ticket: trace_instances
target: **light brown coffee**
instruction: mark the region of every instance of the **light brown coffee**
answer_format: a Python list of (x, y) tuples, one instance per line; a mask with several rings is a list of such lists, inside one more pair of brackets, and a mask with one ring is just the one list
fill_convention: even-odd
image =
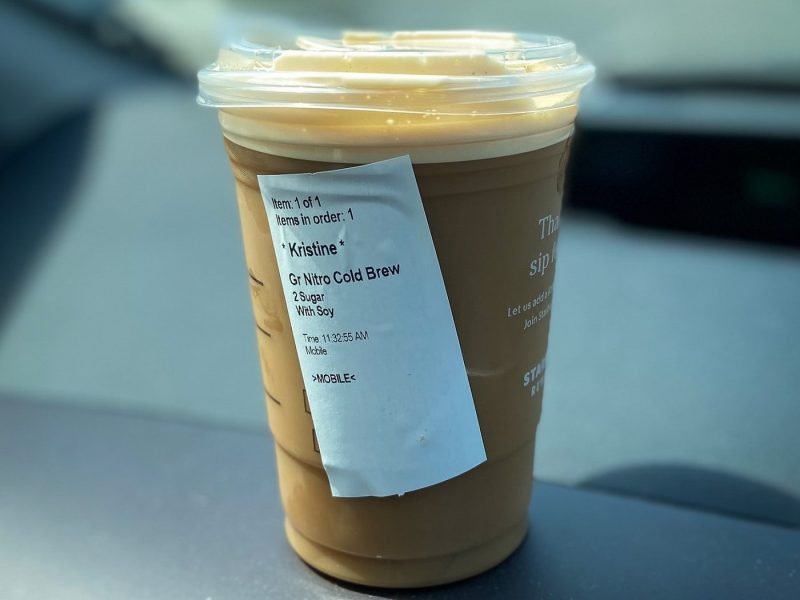
[(409, 587), (438, 584), (469, 576), (497, 564), (513, 551), (525, 536), (531, 488), (535, 433), (541, 410), (542, 388), (564, 171), (570, 138), (537, 150), (496, 158), (413, 165), (444, 281), (469, 378), (488, 461), (457, 478), (397, 497), (333, 498), (322, 466), (280, 279), (257, 175), (318, 172), (352, 165), (283, 157), (246, 148), (227, 139), (225, 143), (235, 177), (270, 426), (275, 440), (280, 487), (289, 542), (306, 561), (323, 572), (357, 583), (393, 587)]

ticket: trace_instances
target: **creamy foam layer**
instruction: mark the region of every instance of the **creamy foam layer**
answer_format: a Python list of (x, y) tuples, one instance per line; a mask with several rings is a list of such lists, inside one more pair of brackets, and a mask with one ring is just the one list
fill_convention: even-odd
[(346, 34), (340, 41), (300, 38), (295, 49), (277, 50), (244, 43), (221, 51), (216, 63), (200, 73), (200, 104), (218, 107), (224, 134), (237, 144), (265, 152), (306, 159), (341, 162), (366, 162), (408, 153), (415, 162), (445, 162), (495, 157), (537, 149), (560, 141), (571, 133), (580, 90), (593, 76), (593, 67), (578, 56), (572, 43), (559, 38), (483, 32), (398, 32), (392, 35), (362, 32)]

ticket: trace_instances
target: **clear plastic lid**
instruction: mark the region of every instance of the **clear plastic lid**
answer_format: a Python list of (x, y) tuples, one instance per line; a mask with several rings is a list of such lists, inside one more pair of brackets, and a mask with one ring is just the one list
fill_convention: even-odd
[(214, 107), (287, 107), (301, 104), (305, 107), (422, 112), (434, 109), (438, 112), (496, 114), (551, 107), (537, 105), (535, 99), (576, 91), (592, 79), (595, 68), (578, 55), (572, 42), (555, 36), (469, 31), (422, 31), (389, 33), (347, 32), (340, 41), (298, 37), (295, 49), (270, 48), (245, 40), (221, 51), (216, 62), (199, 72), (200, 91), (198, 103)]
[(215, 63), (199, 72), (199, 104), (219, 108), (224, 135), (234, 142), (261, 151), (302, 158), (359, 162), (407, 153), (416, 161), (433, 162), (499, 156), (542, 147), (564, 139), (571, 132), (581, 88), (593, 78), (594, 67), (577, 54), (574, 43), (554, 36), (468, 31), (422, 31), (393, 33), (349, 32), (339, 40), (300, 37), (292, 49), (272, 48), (247, 40), (221, 50)]

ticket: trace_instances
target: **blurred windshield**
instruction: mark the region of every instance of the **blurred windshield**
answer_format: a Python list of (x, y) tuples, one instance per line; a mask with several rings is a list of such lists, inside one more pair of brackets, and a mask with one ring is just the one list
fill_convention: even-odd
[[(196, 71), (213, 60), (221, 43), (238, 32), (255, 30), (263, 42), (288, 47), (298, 34), (338, 37), (339, 30), (473, 29), (549, 33), (571, 39), (598, 70), (582, 98), (565, 191), (569, 213), (559, 234), (559, 267), (541, 435), (537, 443), (537, 476), (566, 485), (611, 480), (608, 486), (783, 522), (800, 524), (800, 472), (797, 468), (798, 379), (800, 324), (800, 149), (800, 2), (796, 0), (591, 0), (475, 2), (460, 0), (334, 1), (288, 0), (12, 0), (0, 4), (0, 196), (10, 216), (0, 220), (0, 391), (26, 398), (197, 419), (263, 431), (265, 418), (232, 179), (214, 112), (196, 107)], [(696, 480), (717, 481), (706, 473), (740, 477), (791, 496), (778, 516), (756, 494), (717, 493), (717, 500), (690, 498)], [(643, 481), (660, 464), (680, 491), (654, 492)]]

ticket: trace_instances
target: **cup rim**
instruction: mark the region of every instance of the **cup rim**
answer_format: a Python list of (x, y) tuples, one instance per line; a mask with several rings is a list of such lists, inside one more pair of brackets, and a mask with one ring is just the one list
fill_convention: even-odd
[[(537, 110), (537, 103), (524, 104), (524, 99), (573, 93), (565, 102), (574, 104), (576, 93), (594, 77), (594, 66), (578, 54), (574, 43), (560, 36), (455, 30), (382, 33), (368, 32), (345, 32), (339, 41), (299, 36), (293, 48), (281, 48), (263, 44), (253, 37), (241, 39), (222, 49), (216, 61), (198, 72), (200, 105), (217, 108), (272, 107), (280, 108), (331, 109), (425, 113), (438, 106), (435, 112), (454, 114), (503, 114), (509, 111), (509, 104), (521, 101), (524, 112)], [(311, 65), (328, 65), (323, 69), (302, 67), (304, 58), (312, 58)], [(404, 107), (402, 99), (413, 95), (414, 100)], [(302, 68), (283, 68), (290, 60)], [(381, 72), (381, 65), (391, 65), (390, 72)], [(492, 72), (480, 72), (480, 66), (489, 66)], [(404, 65), (412, 66), (408, 73), (403, 71)], [(353, 61), (365, 68), (353, 68)], [(455, 73), (451, 71), (454, 64), (459, 66)], [(479, 69), (470, 71), (471, 65)]]

